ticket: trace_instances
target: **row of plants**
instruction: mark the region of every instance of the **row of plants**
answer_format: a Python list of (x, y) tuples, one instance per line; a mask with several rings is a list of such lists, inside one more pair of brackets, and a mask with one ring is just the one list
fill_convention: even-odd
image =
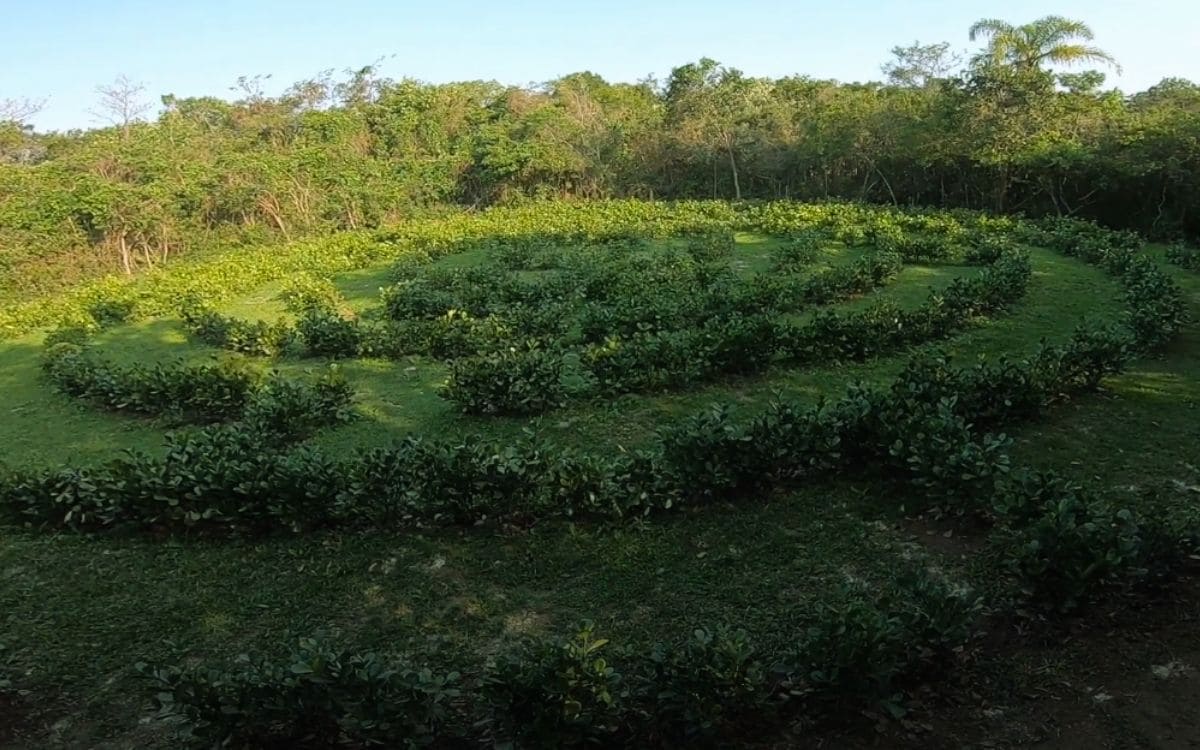
[(1194, 508), (1171, 517), (1141, 518), (1054, 475), (1034, 473), (1009, 482), (991, 496), (998, 529), (991, 537), (1014, 580), (988, 602), (920, 559), (904, 561), (881, 581), (847, 577), (822, 596), (807, 614), (778, 624), (788, 646), (761, 652), (746, 633), (723, 626), (697, 627), (688, 637), (636, 649), (614, 645), (586, 622), (569, 636), (526, 636), (475, 662), (447, 654), (425, 642), (399, 655), (351, 651), (324, 637), (306, 639), (287, 657), (244, 656), (232, 665), (136, 666), (148, 685), (158, 717), (174, 726), (181, 740), (200, 746), (371, 747), (716, 747), (771, 735), (782, 723), (814, 722), (880, 707), (903, 716), (907, 689), (953, 670), (983, 629), (984, 617), (1032, 605), (1059, 612), (1079, 606), (1083, 597), (1112, 582), (1139, 582), (1168, 575), (1200, 548), (1200, 516)]
[(468, 525), (498, 518), (536, 518), (557, 514), (623, 517), (653, 513), (721, 498), (753, 497), (772, 486), (839, 475), (898, 477), (916, 485), (984, 452), (1003, 450), (1003, 440), (967, 446), (978, 428), (1033, 414), (1064, 391), (1088, 386), (1122, 365), (1130, 351), (1124, 330), (1081, 331), (1068, 345), (1044, 348), (1027, 362), (982, 365), (962, 371), (913, 362), (890, 389), (878, 390), (855, 386), (841, 400), (810, 407), (782, 403), (744, 424), (735, 424), (724, 411), (707, 412), (663, 430), (655, 448), (612, 456), (581, 454), (531, 440), (501, 445), (478, 437), (456, 442), (410, 437), (391, 447), (368, 450), (338, 461), (310, 447), (296, 448), (268, 441), (244, 423), (169, 435), (164, 458), (132, 453), (93, 468), (13, 472), (0, 481), (0, 505), (10, 521), (94, 531), (120, 527), (189, 529), (193, 518), (204, 518), (203, 528), (263, 531), (274, 527), (296, 529), (345, 524), (393, 527), (449, 523)]
[(544, 203), (418, 219), (398, 226), (372, 231), (351, 231), (279, 245), (240, 247), (221, 256), (168, 264), (133, 277), (112, 276), (86, 283), (58, 295), (0, 309), (0, 336), (13, 337), (33, 331), (91, 320), (90, 308), (97, 303), (127, 305), (132, 319), (174, 314), (181, 299), (197, 297), (214, 304), (304, 272), (321, 278), (406, 256), (438, 256), (466, 249), (537, 240), (578, 242), (625, 236), (631, 232), (658, 237), (733, 225), (736, 209), (719, 201), (660, 203), (627, 200), (589, 203)]
[[(785, 481), (795, 477), (797, 466), (829, 471), (887, 469), (918, 481), (947, 468), (941, 465), (1000, 450), (995, 443), (971, 444), (972, 430), (992, 419), (1043, 404), (1063, 388), (1087, 387), (1121, 366), (1130, 353), (1159, 346), (1182, 325), (1184, 308), (1179, 289), (1152, 264), (1146, 265), (1133, 243), (1089, 224), (1061, 223), (1037, 229), (1038, 239), (1120, 275), (1127, 287), (1128, 317), (1125, 325), (1080, 331), (1067, 346), (1044, 349), (1022, 366), (1003, 364), (981, 370), (977, 377), (954, 381), (957, 390), (946, 390), (947, 376), (902, 377), (889, 393), (854, 389), (844, 400), (737, 432), (724, 424), (683, 426), (702, 442), (733, 434), (729, 455), (708, 456), (670, 431), (657, 450), (614, 457), (575, 455), (532, 444), (496, 446), (477, 440), (454, 444), (411, 438), (394, 448), (368, 452), (339, 463), (309, 450), (295, 452), (266, 445), (257, 451), (233, 450), (232, 455), (254, 483), (227, 482), (224, 474), (233, 473), (217, 448), (222, 444), (241, 445), (255, 438), (240, 426), (194, 438), (215, 457), (194, 462), (188, 469), (204, 474), (207, 481), (182, 497), (160, 496), (152, 485), (171, 464), (135, 455), (86, 471), (61, 470), (11, 476), (0, 486), (7, 515), (16, 520), (37, 519), (37, 523), (89, 528), (159, 523), (157, 515), (142, 515), (144, 474), (156, 500), (199, 515), (226, 518), (237, 528), (238, 512), (227, 513), (230, 503), (259, 518), (286, 507), (290, 526), (317, 526), (335, 523), (409, 524), (476, 521), (506, 515), (583, 512), (621, 515), (670, 508), (684, 500), (740, 488), (746, 476)], [(876, 450), (848, 464), (842, 457), (845, 446), (898, 446), (915, 451), (903, 458)], [(103, 510), (96, 523), (83, 523), (63, 509), (73, 507), (76, 496)], [(946, 399), (992, 411), (929, 411)], [(907, 389), (925, 399), (888, 410)], [(747, 454), (746, 445), (773, 452), (777, 446), (801, 446), (805, 450)], [(172, 438), (184, 446), (193, 436)], [(913, 471), (931, 461), (925, 474)], [(210, 503), (221, 509), (209, 515)], [(701, 461), (687, 458), (700, 451)]]
[[(744, 632), (700, 627), (689, 638), (644, 649), (616, 648), (587, 624), (570, 638), (529, 638), (475, 665), (419, 647), (399, 658), (344, 650), (316, 640), (304, 640), (295, 654), (281, 661), (247, 658), (233, 667), (138, 667), (150, 683), (159, 716), (177, 725), (183, 738), (199, 745), (371, 746), (375, 744), (442, 747), (713, 746), (769, 733), (782, 723), (881, 705), (901, 714), (907, 686), (945, 672), (979, 629), (983, 600), (922, 567), (911, 567), (883, 586), (847, 581), (825, 597), (802, 623), (780, 623), (793, 647), (770, 653), (759, 653)], [(815, 430), (812, 415), (798, 420), (794, 409), (782, 406), (747, 429), (731, 425), (722, 414), (700, 416), (675, 430), (663, 453), (692, 457), (692, 468), (729, 467), (711, 486), (724, 493), (755, 486), (763, 467), (809, 455), (808, 468), (886, 452), (887, 471), (904, 473), (908, 486), (942, 502), (964, 503), (995, 525), (989, 545), (1012, 580), (990, 604), (991, 611), (1036, 606), (1049, 611), (1072, 611), (1105, 586), (1158, 580), (1200, 551), (1200, 514), (1190, 505), (1183, 513), (1141, 515), (1121, 506), (1116, 497), (1087, 490), (1053, 474), (1011, 470), (1000, 439), (977, 430), (1036, 413), (1061, 390), (1093, 386), (1120, 366), (1137, 348), (1127, 328), (1081, 330), (1065, 348), (1044, 348), (1031, 362), (959, 369), (933, 358), (912, 363), (886, 395), (861, 389), (830, 409), (855, 412), (858, 429), (842, 433)], [(772, 458), (761, 464), (767, 431), (794, 431), (802, 424), (807, 450), (781, 454), (779, 441), (765, 447)], [(905, 440), (852, 442), (889, 423)]]
[[(615, 648), (586, 626), (571, 638), (533, 638), (473, 666), (420, 649), (401, 658), (346, 651), (309, 639), (287, 660), (246, 659), (235, 667), (139, 667), (151, 682), (159, 716), (178, 725), (185, 738), (199, 744), (322, 746), (350, 745), (569, 747), (596, 744), (615, 746), (712, 746), (772, 729), (780, 719), (815, 718), (875, 703), (897, 708), (910, 681), (941, 673), (976, 630), (982, 603), (978, 596), (916, 567), (881, 587), (847, 582), (821, 602), (802, 626), (791, 624), (794, 648), (759, 654), (745, 634), (723, 628), (700, 628), (683, 641), (636, 651)], [(1062, 389), (1091, 386), (1119, 367), (1131, 351), (1128, 331), (1114, 329), (1081, 332), (1065, 347), (1043, 349), (1031, 362), (959, 369), (936, 359), (915, 361), (886, 393), (859, 389), (840, 403), (799, 415), (794, 407), (778, 406), (746, 427), (733, 426), (722, 414), (697, 416), (664, 439), (664, 462), (682, 474), (703, 469), (701, 496), (744, 494), (761, 481), (763, 467), (784, 466), (802, 475), (848, 461), (882, 459), (887, 466), (870, 463), (938, 501), (964, 503), (997, 525), (990, 542), (1013, 581), (992, 607), (1035, 605), (1051, 611), (1073, 610), (1103, 586), (1165, 576), (1200, 549), (1200, 515), (1193, 509), (1183, 515), (1144, 517), (1052, 474), (1010, 470), (999, 439), (978, 433), (970, 419), (990, 428), (1040, 409)], [(821, 411), (854, 415), (849, 430), (817, 428)]]
[(212, 364), (193, 365), (184, 363), (118, 365), (97, 354), (94, 347), (63, 341), (48, 348), (43, 358), (43, 369), (50, 382), (63, 393), (113, 411), (165, 418), (174, 422), (204, 423), (238, 421), (248, 429), (266, 435), (296, 439), (309, 435), (322, 427), (351, 420), (353, 413), (353, 390), (337, 370), (325, 371), (311, 382), (288, 379), (277, 373), (264, 373), (239, 361), (227, 360)]
[(746, 633), (725, 627), (700, 627), (684, 638), (639, 649), (613, 645), (586, 622), (568, 637), (528, 637), (477, 664), (426, 649), (398, 656), (338, 648), (329, 637), (307, 638), (286, 658), (249, 657), (227, 667), (137, 666), (152, 688), (159, 717), (176, 724), (183, 738), (201, 746), (274, 747), (576, 747), (580, 746), (711, 747), (733, 739), (766, 734), (782, 720), (807, 715), (845, 714), (869, 701), (893, 701), (905, 685), (955, 661), (955, 651), (970, 639), (980, 610), (979, 597), (917, 566), (876, 585), (847, 581), (800, 621), (779, 623), (794, 645), (777, 653), (760, 652)]
[[(638, 332), (585, 345), (578, 353), (580, 368), (589, 380), (589, 392), (607, 396), (632, 392), (648, 392), (684, 388), (725, 376), (760, 373), (776, 362), (799, 364), (846, 360), (859, 361), (947, 337), (978, 316), (1004, 310), (1025, 295), (1032, 269), (1025, 253), (1011, 249), (998, 256), (977, 278), (955, 280), (944, 290), (932, 292), (926, 304), (909, 311), (885, 303), (860, 312), (819, 311), (807, 324), (780, 323), (777, 312), (746, 314), (739, 312), (713, 314), (698, 294), (691, 319), (704, 321), (692, 327), (654, 330), (645, 311), (655, 305), (633, 302), (624, 320)], [(454, 361), (441, 395), (455, 402), (464, 412), (474, 414), (531, 414), (557, 407), (566, 399), (559, 376), (568, 350), (526, 346)], [(877, 269), (895, 266), (882, 255), (848, 267), (851, 277), (872, 285)], [(679, 326), (684, 315), (669, 317)], [(669, 316), (657, 315), (658, 324)], [(861, 287), (841, 286), (844, 291)]]
[[(255, 250), (248, 249), (201, 264), (173, 266), (130, 279), (114, 277), (91, 283), (62, 296), (0, 311), (0, 335), (13, 335), (63, 322), (80, 322), (96, 304), (123, 306), (133, 318), (174, 313), (180, 299), (198, 297), (214, 304), (272, 281), (305, 272), (322, 278), (391, 258), (398, 266), (421, 267), (431, 258), (480, 246), (500, 253), (509, 247), (607, 241), (627, 244), (688, 233), (711, 237), (737, 229), (763, 229), (790, 236), (817, 229), (841, 239), (864, 236), (862, 227), (883, 221), (923, 227), (930, 221), (918, 213), (849, 204), (803, 204), (787, 203), (734, 205), (717, 202), (644, 203), (632, 200), (583, 204), (543, 204), (414, 221), (402, 227), (370, 233), (354, 232)], [(964, 211), (948, 221), (971, 227), (990, 221)]]
[(1189, 247), (1183, 243), (1176, 243), (1167, 248), (1166, 255), (1167, 261), (1182, 268), (1193, 271), (1200, 271), (1200, 249)]
[(840, 242), (856, 246), (896, 225), (902, 232), (944, 237), (971, 245), (974, 234), (1003, 234), (1023, 225), (1017, 220), (966, 211), (937, 212), (849, 203), (804, 204), (787, 201), (733, 204), (719, 201), (650, 202), (626, 200), (579, 203), (541, 203), (414, 220), (400, 226), (369, 232), (347, 232), (280, 245), (244, 248), (198, 262), (175, 262), (131, 278), (113, 276), (84, 284), (62, 294), (0, 309), (0, 336), (8, 337), (90, 319), (95, 305), (124, 309), (130, 318), (175, 314), (180, 300), (195, 297), (216, 304), (270, 283), (306, 273), (322, 278), (381, 262), (412, 259), (417, 266), (424, 259), (472, 248), (500, 249), (513, 245), (639, 241), (644, 237), (667, 238), (692, 233), (712, 233), (742, 230), (791, 237), (814, 229)]
[[(954, 368), (938, 357), (914, 360), (887, 390), (854, 386), (844, 399), (811, 407), (783, 403), (740, 424), (722, 409), (702, 414), (664, 430), (655, 449), (616, 458), (568, 454), (546, 446), (437, 443), (415, 439), (336, 463), (306, 447), (252, 456), (253, 434), (212, 427), (196, 442), (180, 440), (175, 465), (125, 463), (128, 473), (87, 490), (67, 472), (8, 477), (0, 486), (0, 504), (13, 520), (96, 529), (139, 523), (182, 529), (208, 522), (258, 531), (336, 523), (412, 525), (566, 513), (629, 516), (697, 504), (757, 497), (770, 487), (851, 473), (900, 484), (906, 499), (969, 511), (994, 525), (990, 548), (1010, 574), (1013, 602), (1056, 610), (1075, 608), (1102, 587), (1164, 575), (1197, 549), (1200, 527), (1192, 513), (1145, 517), (1121, 506), (1120, 495), (1081, 488), (1053, 475), (1013, 468), (999, 427), (1037, 414), (1066, 393), (1093, 387), (1136, 354), (1165, 343), (1183, 320), (1178, 288), (1112, 239), (1095, 248), (1086, 224), (1055, 238), (1053, 246), (1103, 266), (1125, 282), (1131, 309), (1124, 324), (1081, 329), (1064, 346), (1044, 347), (1028, 360)], [(893, 703), (911, 678), (943, 670), (974, 629), (980, 600), (936, 577), (918, 574), (883, 590), (851, 584), (831, 596), (794, 630), (793, 649), (759, 655), (744, 634), (705, 627), (683, 641), (634, 652), (615, 648), (588, 627), (568, 639), (537, 639), (472, 666), (420, 648), (402, 657), (348, 651), (310, 640), (289, 660), (250, 659), (231, 667), (144, 667), (162, 716), (179, 724), (189, 739), (203, 745), (384, 746), (720, 746), (725, 737), (743, 738), (783, 716), (851, 709), (866, 701)], [(179, 518), (170, 485), (183, 469), (200, 471), (182, 479), (204, 496)], [(63, 496), (71, 503), (118, 499), (63, 518)], [(208, 468), (203, 457), (215, 454), (235, 472)], [(209, 515), (196, 509), (221, 497), (229, 504)]]

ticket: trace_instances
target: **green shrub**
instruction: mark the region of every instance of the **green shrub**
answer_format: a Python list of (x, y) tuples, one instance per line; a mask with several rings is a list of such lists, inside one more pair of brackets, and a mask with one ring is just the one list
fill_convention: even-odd
[(638, 702), (645, 707), (646, 726), (641, 729), (642, 736), (660, 738), (660, 742), (673, 746), (693, 746), (697, 743), (707, 744), (721, 737), (742, 737), (758, 729), (774, 718), (778, 703), (773, 697), (767, 670), (745, 631), (722, 627), (713, 629), (697, 628), (684, 643), (671, 646), (657, 645), (649, 655), (649, 668), (639, 674), (632, 687)]
[(395, 286), (385, 290), (383, 294), (383, 305), (388, 317), (394, 320), (421, 319), (436, 319), (457, 308), (455, 297), (449, 292), (436, 286), (427, 277), (419, 276), (408, 280), (398, 282)]
[(137, 305), (133, 300), (125, 299), (113, 299), (111, 300), (100, 300), (93, 303), (88, 307), (88, 313), (100, 327), (105, 328), (127, 322), (133, 319)]
[(102, 358), (89, 348), (63, 343), (46, 350), (42, 368), (55, 386), (68, 395), (94, 402), (107, 409), (150, 415), (160, 415), (179, 420), (206, 422), (236, 418), (244, 408), (252, 393), (259, 385), (261, 376), (238, 362), (226, 361), (213, 365), (137, 365), (119, 367)]
[(360, 352), (364, 336), (360, 322), (356, 319), (344, 319), (336, 310), (327, 307), (311, 306), (303, 312), (296, 325), (296, 331), (309, 355), (336, 358), (357, 356)]
[(243, 423), (252, 430), (289, 442), (305, 438), (322, 428), (347, 422), (353, 419), (354, 391), (339, 371), (329, 370), (311, 383), (288, 379), (276, 374), (268, 377), (262, 386), (254, 393), (241, 416)]
[(323, 748), (338, 746), (421, 747), (444, 741), (465, 730), (456, 724), (460, 677), (456, 672), (438, 672), (372, 653), (355, 653), (333, 647), (323, 640), (305, 638), (285, 663), (275, 664), (263, 658), (243, 657), (228, 670), (138, 666), (139, 673), (152, 685), (158, 717), (182, 725), (185, 740), (209, 747), (278, 747)]
[(1137, 520), (1130, 510), (1117, 508), (1074, 487), (1065, 487), (1057, 492), (1046, 492), (1044, 488), (1034, 484), (1039, 493), (1027, 499), (1009, 501), (1008, 512), (1024, 522), (1005, 528), (1001, 534), (1007, 564), (1027, 596), (1036, 603), (1047, 608), (1064, 612), (1076, 609), (1101, 585), (1127, 575), (1139, 567), (1141, 558), (1141, 541)]
[(482, 685), (483, 697), (489, 708), (488, 724), (496, 740), (519, 747), (571, 747), (617, 743), (622, 729), (627, 691), (622, 675), (607, 661), (605, 648), (609, 640), (596, 637), (592, 624), (584, 624), (572, 638), (545, 642), (531, 641), (515, 652), (500, 654), (486, 674)]
[(1166, 254), (1167, 261), (1182, 268), (1194, 271), (1200, 271), (1200, 251), (1194, 248), (1190, 248), (1182, 242), (1177, 242), (1168, 247)]
[(719, 406), (683, 420), (659, 433), (663, 466), (673, 485), (690, 497), (723, 497), (748, 492), (760, 487), (769, 480), (770, 465), (764, 461), (771, 457), (761, 452), (768, 446), (755, 442), (754, 437), (734, 422), (727, 407)]
[(979, 599), (968, 590), (955, 588), (923, 571), (907, 573), (883, 592), (873, 591), (863, 583), (847, 583), (817, 607), (812, 625), (791, 656), (788, 666), (794, 678), (793, 692), (825, 706), (827, 710), (845, 710), (844, 700), (854, 705), (875, 700), (898, 711), (903, 680), (945, 662), (955, 647), (965, 642), (980, 609)]
[(563, 402), (564, 392), (561, 380), (562, 354), (534, 348), (513, 348), (492, 353), (458, 359), (451, 363), (448, 377), (439, 394), (456, 403), (464, 413), (484, 415), (505, 414), (534, 414), (557, 408)]
[(779, 243), (772, 251), (772, 265), (774, 270), (781, 273), (794, 273), (802, 270), (815, 263), (818, 258), (824, 242), (824, 237), (818, 232), (810, 231), (796, 234)]
[(297, 333), (293, 327), (285, 321), (270, 323), (263, 321), (247, 321), (222, 315), (196, 298), (185, 302), (180, 311), (184, 325), (192, 335), (209, 345), (235, 352), (256, 356), (274, 357), (290, 349), (296, 344)]
[(314, 310), (337, 310), (344, 302), (340, 293), (329, 279), (320, 278), (307, 274), (301, 274), (290, 279), (285, 283), (279, 296), (286, 310), (298, 316)]
[(735, 247), (735, 237), (732, 230), (721, 230), (687, 237), (687, 252), (696, 263), (705, 264), (727, 263), (732, 255)]

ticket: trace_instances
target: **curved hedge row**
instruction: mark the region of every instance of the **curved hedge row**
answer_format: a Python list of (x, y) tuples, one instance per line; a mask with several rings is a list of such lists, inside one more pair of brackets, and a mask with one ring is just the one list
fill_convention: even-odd
[[(750, 499), (773, 487), (848, 473), (899, 483), (907, 495), (927, 504), (967, 509), (994, 524), (990, 543), (1012, 576), (1011, 596), (1051, 610), (1076, 608), (1101, 586), (1158, 575), (1200, 549), (1200, 521), (1195, 515), (1145, 517), (1121, 507), (1116, 497), (1011, 465), (999, 427), (1037, 414), (1066, 393), (1093, 387), (1132, 357), (1167, 342), (1183, 322), (1180, 290), (1125, 238), (1075, 221), (1021, 226), (1025, 237), (1104, 267), (1126, 287), (1128, 312), (1122, 325), (1081, 328), (1065, 346), (1043, 347), (1027, 360), (954, 368), (935, 356), (914, 360), (886, 390), (852, 386), (844, 398), (812, 407), (783, 403), (740, 423), (719, 408), (665, 428), (653, 450), (617, 457), (581, 455), (532, 444), (443, 443), (414, 438), (338, 462), (310, 448), (267, 447), (254, 429), (224, 426), (169, 438), (165, 459), (132, 455), (96, 469), (14, 474), (0, 480), (0, 512), (12, 521), (89, 530), (120, 527), (237, 529), (252, 532), (343, 523), (401, 526), (552, 514), (638, 515), (721, 499)], [(429, 652), (401, 659), (344, 651), (310, 640), (287, 662), (253, 660), (231, 669), (143, 667), (163, 716), (182, 723), (191, 740), (205, 744), (306, 746), (404, 744), (553, 746), (715, 746), (798, 711), (815, 713), (893, 698), (909, 679), (952, 665), (951, 653), (970, 637), (980, 605), (978, 598), (929, 575), (903, 571), (879, 590), (848, 587), (832, 594), (802, 625), (786, 623), (794, 648), (761, 655), (742, 633), (716, 628), (698, 630), (691, 638), (635, 653), (615, 648), (586, 627), (569, 639), (535, 640), (480, 665), (456, 664)], [(905, 252), (931, 253), (921, 241)], [(788, 216), (762, 213), (785, 226)]]
[(98, 355), (93, 347), (64, 342), (51, 346), (43, 357), (43, 370), (50, 381), (65, 394), (91, 402), (112, 411), (164, 417), (173, 421), (198, 423), (239, 421), (246, 430), (289, 440), (305, 437), (322, 427), (349, 421), (353, 414), (353, 390), (337, 370), (326, 371), (311, 383), (288, 379), (275, 372), (267, 375), (230, 360), (215, 364), (191, 365), (182, 363), (118, 366)]
[[(1120, 330), (1081, 331), (1067, 346), (1046, 348), (1024, 364), (981, 365), (964, 371), (914, 361), (887, 391), (853, 387), (844, 399), (812, 408), (782, 404), (741, 426), (721, 412), (702, 414), (663, 431), (658, 449), (611, 457), (581, 455), (538, 444), (502, 445), (476, 439), (455, 443), (411, 437), (390, 448), (365, 451), (345, 460), (334, 460), (311, 448), (294, 449), (264, 441), (252, 427), (237, 425), (169, 437), (164, 459), (132, 454), (92, 469), (18, 473), (0, 482), (0, 509), (12, 520), (89, 530), (126, 526), (187, 528), (198, 518), (208, 527), (270, 529), (273, 516), (284, 529), (356, 523), (390, 527), (448, 522), (466, 524), (501, 517), (559, 514), (641, 515), (712, 497), (751, 495), (765, 485), (848, 472), (905, 477), (920, 485), (971, 461), (984, 461), (1004, 443), (986, 436), (978, 447), (976, 430), (1035, 412), (1064, 392), (1092, 385), (1105, 374), (1119, 369), (1128, 356), (1128, 337)], [(168, 506), (171, 514), (164, 517), (156, 507)]]
[[(13, 519), (95, 530), (124, 525), (189, 527), (197, 517), (212, 525), (239, 527), (243, 515), (261, 529), (277, 514), (283, 526), (306, 527), (352, 522), (379, 524), (465, 522), (508, 515), (584, 512), (623, 515), (673, 507), (684, 500), (741, 490), (750, 477), (783, 482), (805, 474), (886, 467), (922, 487), (929, 477), (986, 474), (989, 457), (1002, 452), (1002, 441), (975, 434), (981, 425), (1038, 408), (1064, 390), (1093, 385), (1125, 362), (1130, 351), (1157, 346), (1174, 334), (1184, 317), (1179, 289), (1142, 256), (1129, 238), (1084, 224), (1059, 222), (1027, 229), (1037, 240), (1114, 272), (1126, 286), (1129, 309), (1126, 327), (1082, 331), (1067, 346), (1044, 349), (1022, 366), (1003, 364), (979, 369), (973, 377), (936, 375), (915, 364), (887, 392), (853, 388), (844, 400), (812, 409), (786, 406), (745, 426), (735, 426), (706, 414), (667, 432), (655, 451), (615, 457), (580, 456), (537, 445), (497, 446), (475, 439), (457, 445), (411, 438), (393, 448), (366, 452), (345, 461), (334, 461), (308, 448), (296, 451), (259, 439), (259, 450), (244, 450), (256, 441), (254, 425), (239, 425), (171, 439), (166, 460), (135, 455), (92, 469), (15, 474), (0, 482), (0, 510)], [(1021, 259), (1004, 271), (1002, 252), (993, 270), (995, 280), (975, 279), (984, 300), (1003, 300), (1023, 286), (1027, 267)], [(185, 482), (169, 479), (180, 467), (170, 456), (177, 450), (196, 454)], [(151, 506), (167, 502), (175, 514), (166, 522)], [(159, 486), (163, 476), (180, 491), (176, 494)], [(80, 503), (93, 509), (83, 519), (75, 509)], [(1003, 410), (992, 400), (1003, 395)], [(945, 390), (948, 378), (958, 390)], [(959, 471), (975, 461), (980, 467)]]
[(685, 638), (636, 651), (611, 644), (586, 623), (567, 638), (530, 638), (480, 664), (421, 653), (405, 657), (341, 650), (325, 638), (302, 640), (293, 654), (281, 662), (257, 658), (224, 668), (137, 667), (153, 690), (160, 717), (183, 724), (183, 736), (199, 745), (248, 747), (419, 746), (452, 747), (709, 747), (768, 731), (795, 714), (843, 714), (872, 700), (890, 700), (906, 685), (954, 662), (954, 650), (970, 637), (981, 605), (977, 596), (917, 567), (875, 587), (846, 583), (803, 622), (779, 623), (795, 645), (778, 653), (760, 653), (746, 633), (722, 627), (698, 628)]

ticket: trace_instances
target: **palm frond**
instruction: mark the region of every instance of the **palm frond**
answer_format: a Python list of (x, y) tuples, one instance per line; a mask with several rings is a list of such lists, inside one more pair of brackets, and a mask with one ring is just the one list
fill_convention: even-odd
[(969, 30), (969, 41), (975, 41), (981, 37), (993, 37), (1005, 34), (1010, 34), (1014, 31), (1014, 27), (1010, 24), (1000, 19), (992, 18), (986, 18), (973, 23)]
[(1120, 74), (1121, 68), (1110, 54), (1095, 46), (1076, 44), (1062, 44), (1047, 50), (1041, 58), (1049, 62), (1064, 65), (1071, 65), (1083, 63), (1103, 63), (1110, 66)]

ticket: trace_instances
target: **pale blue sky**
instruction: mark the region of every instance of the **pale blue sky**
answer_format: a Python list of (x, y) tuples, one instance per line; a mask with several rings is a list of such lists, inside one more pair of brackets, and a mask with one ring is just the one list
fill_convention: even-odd
[(971, 48), (965, 30), (981, 16), (1024, 22), (1052, 12), (1087, 21), (1097, 33), (1097, 42), (1123, 63), (1124, 75), (1110, 74), (1109, 82), (1129, 91), (1142, 89), (1169, 75), (1200, 81), (1200, 0), (1091, 0), (980, 2), (972, 0), (842, 0), (838, 2), (746, 0), (658, 2), (654, 0), (466, 2), (462, 0), (411, 2), (395, 0), (4, 0), (0, 38), (0, 98), (49, 97), (35, 123), (43, 130), (93, 126), (94, 88), (123, 73), (143, 83), (156, 101), (159, 94), (230, 96), (229, 87), (240, 74), (271, 73), (270, 94), (324, 69), (360, 66), (389, 54), (383, 73), (435, 82), (484, 78), (511, 84), (541, 82), (572, 71), (591, 70), (611, 80), (632, 81), (653, 73), (661, 79), (675, 66), (707, 55), (754, 75), (804, 74), (848, 81), (880, 78), (879, 67), (896, 43), (951, 41), (959, 49)]

